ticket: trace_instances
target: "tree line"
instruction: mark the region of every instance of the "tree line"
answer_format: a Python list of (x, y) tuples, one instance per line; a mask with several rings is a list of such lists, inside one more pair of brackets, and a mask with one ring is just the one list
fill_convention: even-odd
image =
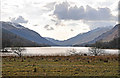
[[(84, 46), (89, 47), (95, 47), (96, 46), (96, 47), (104, 49), (120, 49), (120, 37), (113, 39), (112, 41), (106, 42), (97, 41), (96, 43), (92, 44), (87, 44)], [(96, 45), (97, 44), (97, 46)]]

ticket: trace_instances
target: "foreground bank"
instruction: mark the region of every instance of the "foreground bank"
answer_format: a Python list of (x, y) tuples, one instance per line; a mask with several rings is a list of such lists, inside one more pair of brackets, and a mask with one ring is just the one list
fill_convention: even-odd
[(107, 55), (105, 56), (24, 56), (20, 57), (12, 56), (3, 56), (2, 61), (3, 61), (2, 68), (2, 75), (5, 76), (119, 76), (119, 62), (118, 64), (119, 56), (117, 55)]

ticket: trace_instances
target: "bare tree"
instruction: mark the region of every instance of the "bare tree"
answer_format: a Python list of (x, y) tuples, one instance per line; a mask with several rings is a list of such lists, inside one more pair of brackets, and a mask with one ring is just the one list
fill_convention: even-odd
[(73, 56), (74, 55), (78, 55), (77, 51), (75, 49), (74, 49), (67, 50), (68, 53)]
[(93, 45), (95, 46), (91, 47), (88, 49), (90, 53), (91, 54), (95, 56), (100, 55), (104, 53), (104, 50), (100, 48), (102, 48), (102, 46), (100, 41), (98, 41)]
[(21, 57), (22, 55), (22, 51), (23, 51), (27, 50), (23, 47), (13, 47), (11, 48), (12, 52), (16, 53), (17, 55)]
[(96, 47), (90, 47), (89, 50), (90, 54), (95, 55), (93, 56), (97, 56), (100, 55), (104, 53), (104, 50)]

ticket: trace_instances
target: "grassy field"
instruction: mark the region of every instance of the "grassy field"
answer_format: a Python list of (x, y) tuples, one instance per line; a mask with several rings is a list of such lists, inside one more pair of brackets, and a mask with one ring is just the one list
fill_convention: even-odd
[(107, 55), (105, 56), (25, 56), (21, 57), (9, 56), (3, 56), (2, 59), (3, 63), (2, 64), (2, 75), (5, 76), (119, 76), (119, 65), (118, 61), (119, 59), (117, 55)]

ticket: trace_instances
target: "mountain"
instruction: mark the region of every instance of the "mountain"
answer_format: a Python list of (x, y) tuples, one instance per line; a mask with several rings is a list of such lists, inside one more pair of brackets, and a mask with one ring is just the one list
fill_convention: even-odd
[(24, 39), (34, 42), (38, 44), (58, 45), (66, 46), (67, 45), (77, 45), (90, 42), (91, 41), (95, 42), (95, 41), (103, 39), (105, 40), (109, 40), (109, 38), (113, 37), (114, 34), (107, 36), (109, 34), (113, 32), (113, 31), (117, 33), (116, 29), (117, 29), (116, 27), (110, 32), (105, 35), (101, 37), (99, 36), (109, 31), (111, 29), (110, 25), (109, 27), (100, 27), (92, 30), (88, 32), (82, 34), (78, 34), (78, 35), (67, 40), (61, 41), (46, 37), (45, 38), (41, 36), (41, 35), (34, 31), (24, 27), (21, 25), (16, 23), (8, 22), (0, 22), (1, 25), (2, 23), (2, 29), (3, 29), (12, 33)]
[(110, 30), (104, 33), (93, 40), (87, 43), (90, 43), (88, 44), (95, 43), (96, 41), (109, 42), (115, 39), (116, 38), (120, 37), (119, 34), (119, 30), (118, 29), (120, 28), (120, 24), (115, 25), (111, 30)]
[(44, 37), (46, 39), (50, 41), (58, 46), (58, 45), (62, 45), (63, 41), (52, 39), (54, 38)]
[(97, 28), (88, 32), (82, 34), (78, 34), (78, 35), (67, 40), (61, 41), (50, 38), (45, 38), (48, 40), (58, 45), (75, 45), (79, 44), (86, 43), (93, 40), (102, 34), (110, 30), (112, 28), (110, 27), (101, 27)]
[(2, 47), (9, 47), (13, 46), (17, 47), (18, 46), (22, 47), (22, 46), (26, 47), (39, 46), (48, 46), (43, 44), (38, 44), (29, 40), (25, 39), (24, 38), (17, 35), (5, 29), (2, 29)]
[(53, 45), (55, 44), (47, 40), (40, 35), (36, 32), (27, 28), (26, 28), (19, 24), (10, 22), (0, 22), (1, 25), (2, 23), (2, 29), (6, 30), (15, 34), (18, 35), (18, 36), (31, 41), (39, 44), (47, 44), (45, 45), (49, 44), (47, 45)]

